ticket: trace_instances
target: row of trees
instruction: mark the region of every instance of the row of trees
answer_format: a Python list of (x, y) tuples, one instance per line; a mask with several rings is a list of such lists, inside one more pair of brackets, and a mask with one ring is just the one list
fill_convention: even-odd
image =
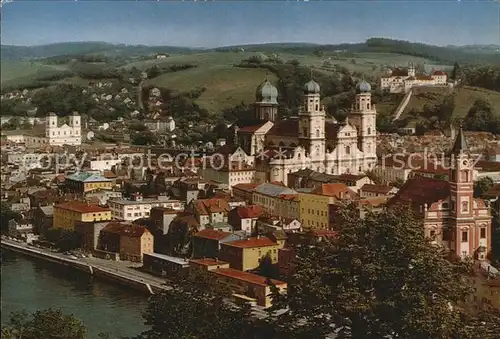
[(494, 113), (494, 110), (492, 106), (488, 101), (482, 100), (476, 100), (468, 112), (464, 122), (466, 130), (488, 132), (499, 135), (500, 133), (500, 116), (496, 116)]
[(459, 75), (465, 84), (492, 90), (496, 91), (500, 91), (500, 66), (482, 66), (476, 67), (468, 66), (460, 69)]
[[(249, 306), (228, 303), (226, 298), (231, 292), (217, 282), (212, 274), (200, 271), (192, 271), (171, 281), (172, 289), (152, 296), (143, 317), (148, 329), (136, 337), (144, 339), (177, 339), (262, 338), (291, 339), (324, 338), (333, 333), (339, 338), (363, 339), (368, 338), (433, 338), (438, 339), (497, 338), (500, 328), (500, 312), (492, 309), (475, 309), (470, 302), (473, 291), (468, 278), (471, 267), (469, 262), (450, 260), (443, 250), (430, 244), (422, 231), (422, 225), (409, 210), (403, 209), (368, 215), (362, 220), (354, 206), (345, 205), (339, 218), (341, 227), (338, 238), (333, 241), (324, 240), (314, 245), (296, 248), (295, 272), (288, 282), (288, 294), (282, 295), (273, 287), (273, 305), (264, 319), (255, 319)], [(44, 338), (56, 338), (54, 328), (64, 333), (62, 329), (70, 327), (62, 324), (75, 322), (57, 316), (51, 327), (41, 326), (46, 332), (37, 334)], [(67, 337), (79, 338), (77, 325), (74, 336)]]

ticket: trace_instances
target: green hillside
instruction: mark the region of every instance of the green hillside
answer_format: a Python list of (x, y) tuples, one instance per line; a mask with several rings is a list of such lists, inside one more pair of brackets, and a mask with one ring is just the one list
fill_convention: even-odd
[(46, 65), (40, 62), (36, 61), (30, 62), (31, 61), (8, 60), (2, 60), (0, 66), (1, 64), (1, 80), (2, 84), (9, 82), (13, 83), (16, 82), (21, 83), (24, 81), (29, 81), (38, 77), (46, 75), (63, 71), (68, 68), (64, 65)]
[(435, 106), (443, 102), (446, 95), (453, 93), (454, 101), (454, 106), (453, 116), (459, 118), (465, 117), (472, 106), (475, 100), (484, 100), (491, 103), (495, 114), (500, 117), (500, 92), (492, 91), (480, 88), (467, 86), (457, 88), (453, 91), (449, 91), (437, 88), (427, 90), (426, 92), (413, 95), (410, 101), (402, 115), (402, 117), (409, 114), (414, 114), (418, 115), (424, 111), (424, 105)]
[[(206, 52), (202, 53), (179, 55), (175, 55), (163, 60), (149, 60), (130, 63), (122, 67), (128, 69), (134, 67), (141, 70), (145, 70), (156, 65), (160, 67), (183, 64), (195, 64), (196, 68), (173, 73), (167, 73), (145, 82), (145, 86), (158, 86), (181, 92), (190, 91), (203, 86), (207, 89), (196, 103), (212, 112), (217, 112), (224, 108), (237, 105), (243, 101), (247, 103), (253, 102), (255, 88), (265, 77), (267, 72), (271, 80), (275, 78), (267, 69), (257, 68), (247, 68), (233, 67), (243, 60), (253, 56), (271, 55), (271, 53), (243, 52)], [(429, 63), (429, 60), (401, 55), (385, 53), (373, 53), (359, 54), (352, 58), (335, 59), (327, 55), (322, 56), (282, 53), (276, 55), (284, 62), (295, 60), (299, 61), (301, 65), (312, 67), (327, 74), (332, 74), (333, 66), (345, 67), (352, 72), (357, 72), (377, 77), (382, 74), (381, 68), (394, 65), (406, 66), (408, 62), (423, 63)]]
[[(265, 78), (267, 73), (265, 69), (252, 69), (240, 68), (223, 65), (209, 65), (202, 67), (191, 69), (185, 71), (165, 74), (145, 82), (145, 86), (156, 86), (171, 89), (178, 92), (186, 92), (194, 89), (198, 87), (204, 87), (206, 90), (202, 94), (200, 98), (196, 100), (197, 104), (211, 112), (218, 112), (223, 109), (231, 107), (243, 102), (248, 104), (254, 101), (255, 97), (255, 89)], [(272, 81), (276, 80), (273, 74), (268, 74), (268, 78)]]

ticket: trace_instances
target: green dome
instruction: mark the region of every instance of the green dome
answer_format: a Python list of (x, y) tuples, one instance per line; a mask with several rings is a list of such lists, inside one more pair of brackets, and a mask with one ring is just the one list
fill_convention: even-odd
[(319, 84), (314, 81), (315, 80), (310, 80), (309, 82), (304, 85), (304, 90), (306, 94), (319, 94), (320, 92), (320, 88)]
[(367, 81), (363, 80), (362, 81), (358, 83), (357, 88), (358, 91), (361, 92), (370, 92), (371, 90), (371, 86)]
[(277, 99), (278, 95), (278, 91), (277, 88), (266, 79), (266, 80), (257, 87), (256, 92), (256, 101), (259, 102), (263, 102), (267, 103), (278, 104)]

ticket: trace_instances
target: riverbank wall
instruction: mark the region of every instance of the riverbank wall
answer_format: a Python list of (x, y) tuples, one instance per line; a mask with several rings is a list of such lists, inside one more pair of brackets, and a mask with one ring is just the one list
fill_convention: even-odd
[(65, 257), (36, 248), (16, 244), (2, 240), (1, 243), (1, 249), (22, 254), (22, 255), (68, 267), (87, 273), (93, 277), (100, 278), (146, 293), (152, 294), (157, 293), (168, 288), (167, 286), (158, 285), (158, 283), (131, 276), (130, 274), (124, 274), (120, 272), (105, 268), (93, 263), (83, 262)]

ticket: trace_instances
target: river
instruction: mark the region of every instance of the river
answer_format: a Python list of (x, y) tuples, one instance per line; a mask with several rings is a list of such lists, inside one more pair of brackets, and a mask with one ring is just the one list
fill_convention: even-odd
[(146, 308), (148, 296), (127, 288), (99, 280), (94, 279), (89, 275), (70, 268), (62, 267), (55, 264), (27, 258), (19, 254), (2, 250), (1, 295), (1, 317), (2, 323), (7, 322), (11, 311), (20, 311), (24, 309), (31, 313), (38, 309), (55, 308), (62, 308), (66, 313), (70, 313), (82, 320), (87, 328), (87, 337), (91, 339), (98, 338), (98, 333), (103, 332), (113, 334), (113, 337), (120, 336), (132, 336), (138, 334), (145, 329), (141, 313)]

